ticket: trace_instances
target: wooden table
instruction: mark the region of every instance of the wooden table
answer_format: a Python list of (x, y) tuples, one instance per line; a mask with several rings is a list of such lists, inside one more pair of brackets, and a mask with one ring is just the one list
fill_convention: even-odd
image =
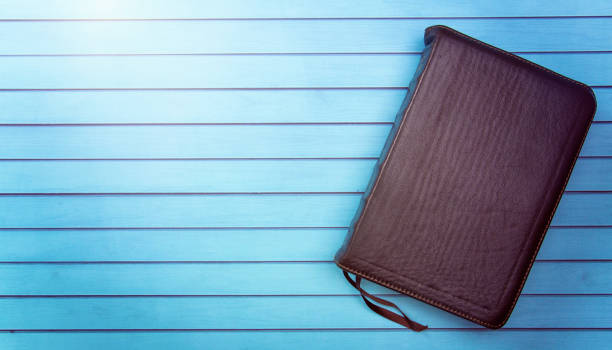
[[(384, 348), (431, 349), (521, 349), (604, 348), (612, 342), (612, 45), (612, 3), (608, 1), (509, 2), (397, 1), (287, 1), (243, 0), (200, 2), (193, 0), (162, 2), (57, 0), (52, 2), (7, 0), (0, 5), (0, 307), (0, 349), (380, 349)], [(577, 165), (517, 307), (504, 330), (490, 331), (411, 299), (370, 284), (365, 287), (398, 302), (414, 319), (428, 324), (432, 329), (419, 334), (405, 330), (369, 311), (332, 262), (355, 211), (417, 63), (425, 27), (442, 23), (591, 85), (600, 105)]]

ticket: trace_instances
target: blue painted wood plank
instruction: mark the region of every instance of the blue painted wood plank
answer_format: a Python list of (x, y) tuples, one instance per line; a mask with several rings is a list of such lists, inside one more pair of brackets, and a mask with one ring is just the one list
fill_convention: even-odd
[(612, 161), (609, 159), (584, 158), (582, 159), (578, 159), (575, 165), (569, 181), (566, 187), (566, 190), (573, 191), (608, 191), (612, 190)]
[[(23, 91), (0, 92), (0, 105), (5, 106), (0, 112), (0, 124), (73, 123), (310, 123), (333, 122), (393, 122), (406, 92), (402, 90), (312, 90), (188, 91)], [(612, 89), (596, 88), (598, 108), (595, 121), (612, 121)]]
[[(29, 56), (25, 57), (5, 56), (0, 57), (0, 75), (4, 78), (0, 85), (1, 89), (35, 89), (176, 88), (262, 88), (363, 87), (407, 87), (417, 65), (420, 56), (411, 54), (385, 55), (368, 54), (360, 55), (314, 55), (168, 56)], [(519, 55), (589, 85), (612, 85), (612, 67), (609, 63), (612, 53), (562, 53), (552, 54), (533, 53)]]
[[(238, 91), (54, 91), (0, 92), (0, 105), (5, 106), (0, 112), (0, 123), (202, 123), (295, 123), (340, 122), (392, 122), (406, 93), (402, 90), (259, 90)], [(609, 115), (612, 120), (612, 111)]]
[(612, 152), (612, 123), (605, 124), (597, 124), (591, 125), (591, 127), (586, 138), (581, 151), (581, 155), (604, 156), (608, 155), (611, 150)]
[[(570, 194), (566, 193), (563, 196), (557, 208), (556, 213), (551, 223), (552, 225), (567, 226), (575, 225), (596, 226), (608, 226), (612, 225), (612, 196), (610, 193), (584, 194)], [(575, 210), (577, 206), (581, 206), (579, 210)]]
[(0, 138), (7, 147), (0, 149), (0, 158), (170, 158), (174, 157), (185, 158), (206, 157), (204, 158), (301, 157), (378, 157), (391, 127), (390, 125), (278, 125), (238, 126), (216, 125), (214, 126), (114, 126), (92, 127), (0, 127)]
[(350, 1), (344, 0), (331, 2), (323, 0), (317, 0), (305, 2), (297, 0), (285, 1), (273, 1), (231, 0), (220, 2), (205, 2), (194, 0), (176, 0), (171, 3), (161, 0), (146, 1), (146, 6), (139, 0), (110, 1), (100, 2), (93, 0), (78, 1), (74, 0), (61, 0), (28, 2), (16, 0), (3, 0), (2, 19), (28, 19), (61, 18), (70, 19), (97, 18), (101, 19), (124, 18), (148, 19), (155, 18), (287, 18), (374, 17), (478, 16), (591, 16), (612, 15), (612, 6), (605, 0), (590, 1), (587, 6), (568, 0), (557, 1), (553, 7), (547, 3), (536, 3), (526, 0), (521, 0), (501, 4), (483, 0), (475, 0), (468, 3), (449, 0), (431, 2), (424, 0), (413, 1), (400, 0), (373, 2), (365, 0)]
[(601, 259), (610, 260), (609, 248), (612, 244), (612, 228), (554, 228), (549, 228), (538, 255), (538, 259)]
[[(129, 264), (0, 264), (0, 295), (145, 295), (296, 295), (359, 294), (344, 279), (338, 267), (332, 262), (322, 263), (211, 263), (199, 264), (195, 263), (179, 264), (175, 263)], [(522, 292), (528, 294), (612, 294), (612, 262), (536, 262)], [(397, 293), (369, 282), (363, 285), (371, 293)]]
[[(100, 126), (90, 127), (74, 126), (0, 127), (0, 136), (5, 146), (0, 151), (0, 159), (48, 159), (65, 158), (70, 159), (93, 158), (259, 158), (263, 157), (284, 158), (321, 157), (378, 157), (389, 132), (391, 125), (250, 125), (160, 126)], [(593, 124), (589, 132), (581, 152), (581, 156), (612, 156), (612, 124)]]
[(611, 294), (612, 290), (612, 262), (541, 262), (534, 264), (524, 287), (523, 293), (529, 293), (556, 294), (555, 290), (564, 291), (560, 293), (579, 294)]
[(423, 32), (426, 27), (439, 24), (447, 25), (481, 40), (509, 51), (587, 51), (612, 49), (612, 18), (572, 18), (568, 19), (467, 19), (345, 20), (309, 21), (300, 20), (258, 21), (122, 21), (0, 22), (0, 36), (5, 38), (0, 49), (0, 55), (29, 54), (115, 54), (240, 53), (312, 53), (419, 52), (423, 50)]
[(104, 349), (145, 350), (176, 348), (187, 350), (201, 349), (204, 343), (207, 349), (244, 349), (246, 343), (249, 348), (257, 349), (284, 350), (288, 347), (297, 348), (303, 347), (321, 349), (345, 349), (363, 350), (395, 348), (400, 344), (405, 344), (411, 348), (444, 350), (471, 349), (477, 348), (506, 350), (525, 349), (535, 346), (541, 350), (578, 349), (580, 348), (605, 349), (612, 341), (612, 331), (606, 330), (467, 330), (435, 330), (424, 334), (398, 330), (340, 330), (258, 331), (150, 332), (67, 332), (51, 333), (47, 332), (27, 333), (0, 333), (0, 344), (9, 349), (32, 350), (57, 348), (65, 350)]
[(354, 214), (360, 199), (360, 195), (341, 194), (337, 195), (294, 195), (189, 195), (177, 196), (169, 195), (123, 196), (0, 196), (0, 221), (3, 227), (189, 227), (211, 226), (216, 227), (260, 227), (295, 226), (302, 227), (323, 226), (328, 227), (347, 226), (349, 218)]
[[(233, 195), (118, 195), (0, 196), (0, 221), (3, 228), (48, 228), (99, 227), (103, 228), (128, 227), (322, 227), (347, 227), (352, 218), (361, 198), (360, 194), (320, 194), (300, 195), (294, 194), (272, 195)], [(612, 193), (566, 193), (562, 198), (551, 225), (612, 225)]]
[[(166, 229), (142, 230), (0, 230), (0, 241), (3, 248), (0, 252), (0, 261), (20, 262), (27, 261), (83, 261), (87, 262), (106, 261), (320, 261), (331, 261), (337, 250), (341, 245), (346, 234), (346, 229), (303, 228), (299, 229), (212, 229), (198, 230), (190, 229), (170, 230)], [(538, 255), (538, 259), (568, 260), (612, 259), (612, 254), (609, 248), (612, 244), (612, 228), (553, 228), (549, 230)]]
[[(377, 159), (336, 159), (322, 160), (310, 159), (308, 160), (242, 160), (174, 161), (16, 161), (4, 162), (0, 168), (0, 193), (57, 193), (154, 192), (364, 192)], [(589, 172), (587, 168), (585, 176), (589, 177)]]
[(593, 89), (596, 96), (597, 104), (597, 109), (594, 121), (612, 121), (612, 88), (602, 88), (600, 89), (596, 88)]
[[(345, 296), (191, 297), (71, 298), (0, 298), (0, 307), (4, 312), (0, 314), (0, 329), (202, 329), (329, 328), (399, 328), (402, 327), (374, 313), (366, 307), (360, 296)], [(524, 295), (519, 300), (505, 328), (607, 328), (612, 324), (612, 296), (538, 296)], [(427, 324), (433, 328), (481, 328), (473, 323), (406, 296), (391, 296), (391, 300), (408, 312), (410, 316)]]
[[(308, 159), (306, 160), (260, 160), (154, 161), (12, 161), (4, 162), (0, 168), (0, 193), (146, 193), (205, 192), (209, 193), (228, 192), (364, 192), (377, 159)], [(612, 159), (582, 158), (578, 160), (566, 190), (573, 191), (612, 191)]]
[[(122, 230), (118, 229), (92, 230), (0, 230), (0, 261), (17, 262), (29, 261), (74, 262), (121, 261), (330, 261), (342, 243), (346, 234), (346, 229), (303, 228), (299, 229), (188, 229)], [(573, 260), (612, 259), (612, 253), (609, 248), (612, 244), (612, 228), (560, 228), (552, 227), (548, 232), (538, 255), (538, 259)]]
[[(346, 229), (314, 228), (299, 229), (215, 229), (195, 230), (191, 229), (169, 230), (162, 229), (148, 230), (0, 230), (0, 243), (3, 248), (0, 252), (0, 261), (205, 261), (330, 261), (346, 235)], [(612, 238), (612, 232), (599, 235), (603, 239)], [(595, 238), (583, 241), (589, 244)], [(564, 248), (556, 248), (562, 252)]]

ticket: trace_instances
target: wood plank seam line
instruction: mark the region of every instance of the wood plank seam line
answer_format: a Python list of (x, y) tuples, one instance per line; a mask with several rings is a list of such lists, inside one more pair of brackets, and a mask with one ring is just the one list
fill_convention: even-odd
[[(360, 195), (364, 193), (363, 191), (344, 191), (342, 192), (328, 191), (323, 192), (319, 191), (310, 191), (306, 192), (300, 191), (266, 192), (242, 192), (238, 191), (236, 192), (0, 192), (0, 196), (134, 196), (161, 195), (184, 196), (208, 196), (255, 195), (253, 196), (262, 195)], [(566, 190), (564, 194), (607, 194), (612, 193), (612, 190)]]
[[(201, 123), (193, 122), (186, 123), (158, 122), (149, 122), (131, 123), (126, 123), (0, 123), (0, 127), (51, 127), (56, 126), (85, 127), (108, 126), (322, 126), (345, 125), (393, 125), (393, 122), (205, 122)], [(591, 122), (594, 124), (611, 124), (612, 120), (597, 120)]]
[(33, 127), (38, 126), (42, 127), (51, 126), (69, 126), (73, 127), (80, 126), (246, 126), (252, 125), (255, 126), (281, 126), (324, 125), (392, 125), (394, 122), (213, 122), (209, 123), (204, 123), (6, 123), (0, 124), (0, 127)]
[[(308, 56), (358, 55), (420, 55), (422, 52), (413, 51), (377, 52), (361, 51), (363, 52), (251, 52), (229, 53), (222, 52), (204, 53), (193, 52), (187, 53), (113, 53), (65, 54), (46, 53), (44, 54), (0, 54), (0, 59), (3, 57), (107, 57), (158, 56)], [(612, 53), (612, 50), (560, 50), (538, 51), (531, 51), (508, 51), (514, 54), (583, 54)]]
[(0, 158), (0, 161), (90, 161), (94, 160), (101, 161), (162, 161), (228, 161), (243, 160), (241, 161), (249, 160), (253, 161), (268, 160), (280, 160), (278, 161), (287, 160), (320, 160), (377, 160), (379, 157), (249, 157), (251, 158), (243, 157), (229, 158), (225, 157), (213, 158), (209, 157), (185, 158), (179, 158), (174, 157), (170, 158)]
[[(185, 88), (151, 87), (125, 88), (0, 88), (0, 92), (61, 92), (84, 91), (299, 91), (304, 90), (308, 91), (315, 90), (406, 90), (409, 88), (405, 86), (392, 87), (394, 86), (377, 87), (375, 86), (365, 86), (361, 87), (225, 87), (227, 88), (219, 87), (202, 88), (194, 87)], [(590, 85), (591, 88), (612, 88), (612, 85)]]
[[(259, 230), (264, 229), (266, 230), (275, 229), (281, 230), (288, 229), (348, 229), (348, 226), (243, 226), (239, 227), (223, 226), (198, 226), (190, 227), (167, 226), (165, 227), (0, 227), (0, 231), (11, 230), (55, 230), (59, 231), (64, 230)], [(582, 228), (586, 229), (593, 228), (612, 228), (612, 225), (550, 225), (549, 228)]]
[[(218, 161), (222, 160), (226, 161), (243, 160), (250, 160), (254, 161), (263, 160), (377, 160), (379, 157), (249, 157), (251, 158), (243, 157), (230, 158), (224, 157), (214, 158), (210, 157), (196, 158), (181, 158), (174, 157), (170, 158), (0, 158), (0, 161), (209, 161)], [(612, 155), (610, 156), (579, 156), (578, 159), (612, 159)]]
[(568, 15), (564, 16), (439, 16), (399, 17), (258, 17), (246, 17), (186, 18), (89, 18), (64, 19), (60, 18), (47, 19), (43, 18), (33, 19), (0, 19), (0, 22), (121, 22), (132, 21), (136, 22), (157, 21), (339, 21), (362, 20), (374, 20), (372, 21), (387, 20), (391, 21), (400, 20), (487, 20), (526, 19), (542, 20), (553, 19), (597, 19), (612, 18), (612, 15)]
[[(140, 261), (136, 260), (100, 260), (96, 261), (82, 260), (72, 260), (68, 261), (0, 261), (0, 264), (59, 264), (146, 264), (288, 264), (321, 263), (330, 264), (335, 262), (332, 260), (144, 260)], [(551, 263), (568, 262), (576, 263), (585, 262), (612, 262), (612, 259), (536, 259), (537, 262)]]
[[(94, 328), (90, 329), (0, 329), (1, 333), (85, 333), (90, 332), (94, 333), (101, 332), (124, 332), (128, 333), (133, 332), (234, 332), (241, 331), (264, 332), (275, 332), (279, 331), (286, 332), (317, 331), (346, 331), (350, 332), (359, 331), (396, 331), (405, 332), (405, 330), (400, 328), (393, 328), (375, 327), (335, 328), (331, 327), (329, 328), (158, 328), (98, 329)], [(545, 330), (556, 331), (582, 331), (605, 330), (612, 330), (612, 327), (579, 327), (573, 328), (563, 327), (553, 328), (535, 327), (531, 328), (519, 327), (514, 328), (510, 327), (506, 327), (494, 331), (497, 333), (501, 332), (524, 331), (541, 331)], [(429, 327), (428, 330), (437, 331), (478, 332), (491, 332), (491, 330), (480, 328), (467, 328)]]
[[(350, 293), (335, 294), (323, 293), (318, 294), (30, 294), (12, 294), (0, 295), (0, 299), (56, 299), (87, 298), (91, 299), (118, 298), (213, 298), (249, 298), (300, 297), (341, 297), (360, 296), (360, 294)], [(521, 296), (574, 296), (587, 297), (612, 296), (612, 293), (521, 293)], [(402, 294), (384, 293), (370, 293), (373, 295), (391, 297), (402, 297)]]

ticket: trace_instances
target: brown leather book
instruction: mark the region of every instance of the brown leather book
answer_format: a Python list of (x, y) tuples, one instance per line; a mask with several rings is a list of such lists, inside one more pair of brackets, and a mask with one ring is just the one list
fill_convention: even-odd
[[(364, 278), (489, 328), (500, 328), (506, 323), (516, 303), (565, 187), (594, 115), (596, 103), (592, 90), (587, 86), (519, 57), (443, 26), (432, 26), (425, 30), (425, 47), (418, 67), (367, 190), (343, 244), (335, 259), (351, 284), (358, 289), (369, 307), (383, 316), (418, 332), (426, 327), (409, 319), (407, 315), (390, 311), (395, 304), (368, 293), (359, 285)], [(354, 281), (347, 272), (357, 275)]]

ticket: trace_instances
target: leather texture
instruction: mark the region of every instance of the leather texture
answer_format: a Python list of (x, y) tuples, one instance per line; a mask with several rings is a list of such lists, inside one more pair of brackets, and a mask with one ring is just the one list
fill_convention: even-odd
[(336, 255), (336, 262), (340, 268), (490, 328), (501, 328), (510, 316), (558, 204), (595, 112), (596, 102), (592, 90), (587, 86), (444, 26), (432, 26), (425, 30), (425, 51), (371, 181), (343, 245)]

